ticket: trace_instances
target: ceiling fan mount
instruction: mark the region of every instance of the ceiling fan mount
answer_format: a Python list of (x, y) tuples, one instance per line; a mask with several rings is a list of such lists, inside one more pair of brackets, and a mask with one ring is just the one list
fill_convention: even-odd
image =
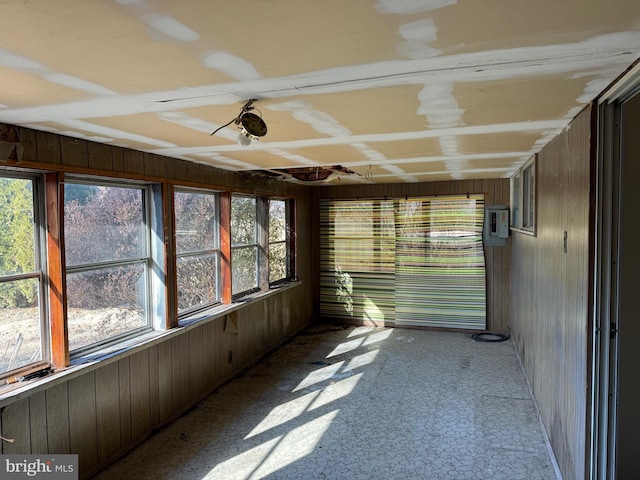
[(265, 136), (267, 132), (267, 126), (261, 116), (251, 112), (253, 110), (261, 112), (252, 105), (258, 99), (249, 99), (241, 109), (239, 115), (224, 125), (223, 125), (210, 134), (210, 136), (215, 134), (220, 130), (234, 123), (241, 129), (237, 141), (240, 146), (248, 146), (252, 140), (257, 140), (261, 137)]

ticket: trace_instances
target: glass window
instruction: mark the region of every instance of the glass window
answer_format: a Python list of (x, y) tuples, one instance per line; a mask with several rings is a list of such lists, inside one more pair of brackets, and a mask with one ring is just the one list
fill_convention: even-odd
[(218, 200), (217, 194), (212, 192), (184, 191), (175, 191), (174, 198), (177, 269), (177, 284), (178, 310), (179, 314), (208, 306), (219, 302), (218, 280), (219, 276), (219, 245)]
[(535, 226), (535, 169), (534, 171), (535, 164), (532, 163), (523, 170), (522, 177), (522, 227), (528, 229), (533, 230)]
[(99, 344), (148, 328), (150, 324), (148, 311), (150, 252), (149, 241), (148, 189), (143, 187), (120, 185), (66, 183), (64, 194), (64, 215), (69, 348), (74, 351)]
[(524, 233), (536, 235), (536, 156), (534, 155), (511, 178), (510, 186), (511, 188), (511, 213), (510, 218), (511, 224), (511, 228), (516, 229)]
[(269, 207), (269, 283), (273, 283), (288, 278), (288, 261), (289, 253), (288, 244), (287, 205), (285, 200), (270, 200)]
[(46, 360), (48, 356), (46, 330), (43, 324), (45, 317), (43, 309), (43, 280), (40, 250), (41, 246), (36, 196), (36, 178), (0, 176), (0, 378), (11, 372)]
[(255, 197), (241, 196), (232, 196), (231, 205), (231, 232), (232, 274), (232, 291), (234, 295), (254, 290), (258, 287), (258, 254), (257, 231), (257, 203)]

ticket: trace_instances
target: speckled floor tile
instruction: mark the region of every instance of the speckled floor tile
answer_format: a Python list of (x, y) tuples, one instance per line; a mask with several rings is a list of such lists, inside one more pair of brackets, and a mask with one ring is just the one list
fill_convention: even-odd
[(535, 409), (511, 342), (475, 343), (468, 334), (419, 330), (325, 326), (319, 325), (309, 329), (241, 377), (220, 388), (187, 413), (94, 478), (101, 480), (127, 479), (226, 480), (359, 480), (425, 480), (557, 480)]

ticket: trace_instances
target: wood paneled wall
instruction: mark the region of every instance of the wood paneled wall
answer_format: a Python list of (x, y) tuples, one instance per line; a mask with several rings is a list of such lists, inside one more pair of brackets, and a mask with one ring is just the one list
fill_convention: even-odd
[(242, 305), (226, 316), (202, 320), (196, 324), (176, 329), (146, 345), (137, 347), (92, 365), (72, 367), (67, 375), (54, 375), (40, 381), (31, 388), (0, 399), (0, 434), (6, 438), (15, 439), (14, 443), (0, 442), (1, 453), (79, 453), (81, 478), (87, 478), (148, 437), (154, 430), (174, 419), (199, 400), (280, 345), (311, 322), (313, 313), (311, 234), (312, 189), (300, 185), (248, 175), (232, 173), (207, 166), (21, 128), (20, 135), (25, 152), (20, 161), (0, 161), (0, 165), (72, 173), (102, 175), (198, 186), (296, 198), (296, 234), (298, 283)]
[[(350, 185), (330, 187), (317, 187), (315, 191), (317, 199), (339, 199), (408, 197), (475, 193), (483, 193), (485, 197), (485, 205), (509, 205), (510, 199), (509, 191), (510, 187), (509, 179), (483, 179), (485, 180), (448, 181), (425, 183), (401, 184), (386, 184)], [(510, 327), (509, 317), (510, 313), (511, 282), (510, 278), (511, 264), (511, 239), (509, 238), (505, 247), (485, 247), (485, 256), (487, 276), (487, 330), (498, 332), (508, 332)], [(315, 243), (314, 250), (315, 267), (319, 270), (319, 229), (314, 234)], [(318, 219), (313, 225), (319, 225), (319, 210), (314, 212)], [(313, 289), (319, 296), (319, 284)], [(319, 297), (315, 300), (319, 306)], [(313, 278), (319, 278), (319, 274)]]
[(512, 333), (560, 467), (566, 480), (585, 478), (585, 460), (587, 440), (587, 408), (589, 400), (588, 337), (590, 205), (591, 153), (590, 143), (591, 115), (589, 108), (582, 111), (561, 134), (554, 139), (539, 153), (537, 162), (537, 237), (513, 233), (512, 308)]

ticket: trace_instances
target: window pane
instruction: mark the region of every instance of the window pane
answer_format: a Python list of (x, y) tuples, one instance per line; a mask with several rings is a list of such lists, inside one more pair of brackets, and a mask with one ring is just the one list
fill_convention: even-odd
[(232, 286), (232, 291), (234, 294), (243, 292), (257, 287), (257, 247), (249, 247), (247, 248), (237, 248), (232, 250), (232, 273), (233, 277)]
[(211, 254), (203, 255), (181, 257), (177, 258), (178, 308), (179, 312), (201, 306), (214, 303), (218, 301), (217, 283), (217, 255)]
[(40, 319), (40, 308), (38, 304), (39, 295), (38, 286), (38, 279), (34, 278), (17, 281), (0, 283), (0, 373), (2, 373), (25, 366), (43, 359)]
[(66, 265), (75, 265), (133, 258), (146, 257), (144, 222), (145, 224), (143, 190), (138, 188), (65, 184), (64, 207)]
[(256, 244), (256, 199), (252, 197), (236, 197), (232, 197), (231, 214), (231, 239), (232, 245)]
[(283, 279), (287, 277), (287, 248), (286, 242), (280, 242), (278, 243), (273, 243), (269, 245), (269, 282), (274, 282)]
[(6, 178), (0, 178), (0, 276), (33, 272), (35, 271), (33, 189), (31, 179)]
[(281, 200), (271, 200), (269, 206), (269, 242), (283, 241), (286, 240), (286, 214), (285, 201)]
[(69, 341), (71, 351), (139, 328), (147, 326), (145, 264), (140, 263), (129, 265), (68, 274), (67, 275)]
[(178, 253), (208, 250), (217, 248), (216, 223), (216, 195), (188, 192), (175, 192), (176, 249)]

